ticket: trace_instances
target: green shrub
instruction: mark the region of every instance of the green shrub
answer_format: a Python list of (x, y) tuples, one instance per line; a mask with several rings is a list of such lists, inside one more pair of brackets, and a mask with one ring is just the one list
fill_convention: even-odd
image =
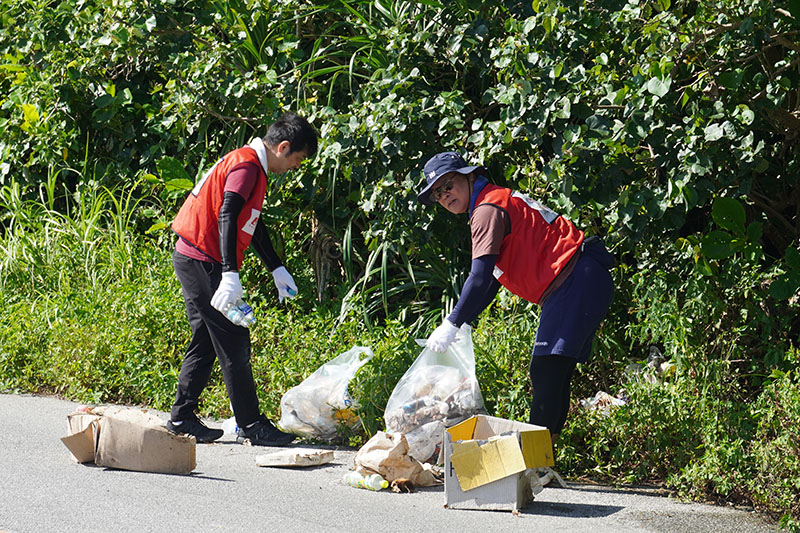
[[(757, 427), (751, 446), (751, 455), (755, 473), (749, 481), (748, 487), (758, 505), (782, 517), (782, 522), (786, 525), (793, 525), (796, 530), (800, 522), (800, 448), (800, 380), (797, 369), (789, 372), (776, 372), (753, 408)], [(795, 349), (790, 355), (797, 361), (798, 354)]]

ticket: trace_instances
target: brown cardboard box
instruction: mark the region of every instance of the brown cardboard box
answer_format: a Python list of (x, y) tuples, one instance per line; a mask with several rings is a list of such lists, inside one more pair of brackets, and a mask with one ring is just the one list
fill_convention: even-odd
[(462, 509), (519, 510), (533, 499), (530, 476), (536, 476), (535, 468), (553, 466), (553, 456), (549, 430), (543, 427), (484, 415), (477, 415), (444, 431), (444, 459), (446, 508)]
[(149, 472), (183, 474), (191, 472), (196, 466), (196, 445), (194, 437), (180, 436), (170, 433), (159, 418), (139, 409), (109, 408), (86, 413), (80, 412), (68, 415), (69, 435), (61, 439), (77, 461), (82, 463), (94, 461), (96, 465), (128, 470)]

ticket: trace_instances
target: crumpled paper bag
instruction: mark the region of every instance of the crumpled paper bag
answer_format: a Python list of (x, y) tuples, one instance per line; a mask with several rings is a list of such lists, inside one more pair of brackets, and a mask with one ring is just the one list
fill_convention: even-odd
[(409, 447), (406, 437), (400, 433), (387, 433), (379, 430), (357, 453), (354, 459), (355, 469), (363, 475), (377, 473), (390, 482), (399, 479), (410, 480), (415, 486), (432, 486), (442, 483), (431, 465), (424, 465), (409, 455)]

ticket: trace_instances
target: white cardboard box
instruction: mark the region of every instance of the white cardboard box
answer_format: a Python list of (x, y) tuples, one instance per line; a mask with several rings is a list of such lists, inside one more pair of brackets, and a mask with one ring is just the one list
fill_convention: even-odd
[(530, 476), (536, 476), (535, 468), (553, 466), (553, 453), (549, 430), (543, 427), (484, 415), (478, 415), (443, 431), (446, 507), (456, 509), (519, 510), (533, 499)]
[(194, 437), (174, 435), (167, 430), (159, 418), (137, 409), (126, 409), (110, 408), (93, 413), (77, 412), (68, 415), (68, 436), (61, 439), (76, 460), (81, 463), (94, 462), (99, 466), (136, 471), (181, 474), (189, 473), (196, 468), (196, 443)]

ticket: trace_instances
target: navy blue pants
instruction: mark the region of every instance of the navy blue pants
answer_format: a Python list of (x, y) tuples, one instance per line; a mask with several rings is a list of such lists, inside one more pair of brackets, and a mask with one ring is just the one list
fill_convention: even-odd
[(559, 433), (565, 423), (569, 406), (571, 380), (576, 364), (588, 360), (597, 328), (608, 312), (614, 293), (613, 281), (608, 269), (614, 265), (614, 259), (599, 239), (587, 239), (573, 271), (560, 287), (547, 298), (541, 309), (539, 325), (530, 365), (530, 374), (533, 391), (531, 404), (530, 423), (550, 428), (551, 433)]

